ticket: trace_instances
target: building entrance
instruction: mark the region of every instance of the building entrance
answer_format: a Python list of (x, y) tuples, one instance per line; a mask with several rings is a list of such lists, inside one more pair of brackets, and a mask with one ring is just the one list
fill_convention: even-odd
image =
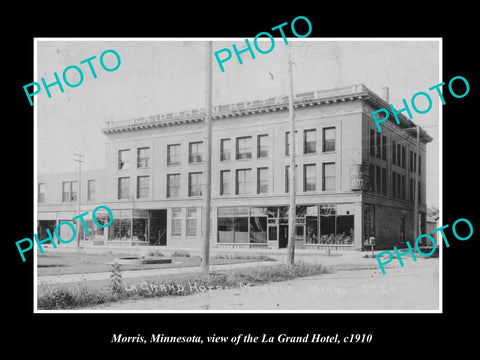
[(149, 210), (149, 245), (166, 246), (167, 244), (167, 210)]
[(279, 227), (279, 239), (278, 237), (279, 244), (279, 248), (286, 248), (288, 245), (288, 230), (289, 226), (284, 224), (280, 224)]

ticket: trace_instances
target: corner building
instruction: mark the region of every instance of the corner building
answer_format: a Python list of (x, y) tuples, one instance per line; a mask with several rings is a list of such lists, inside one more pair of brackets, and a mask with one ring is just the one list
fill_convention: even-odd
[[(295, 224), (296, 248), (368, 249), (367, 242), (370, 237), (375, 237), (377, 249), (388, 248), (413, 240), (414, 186), (418, 178), (420, 231), (425, 231), (426, 198), (426, 145), (433, 139), (421, 129), (419, 151), (416, 145), (414, 123), (400, 114), (400, 124), (390, 120), (382, 123), (382, 133), (378, 132), (370, 112), (382, 108), (389, 109), (388, 99), (382, 99), (363, 85), (327, 90), (295, 94), (297, 219)], [(106, 137), (106, 163), (104, 183), (104, 202), (114, 213), (114, 221), (108, 229), (107, 243), (130, 242), (177, 247), (198, 247), (201, 242), (204, 145), (203, 109), (185, 111), (132, 119), (122, 122), (108, 122), (102, 130)], [(213, 108), (212, 169), (212, 198), (211, 247), (238, 247), (285, 248), (288, 241), (288, 195), (289, 150), (288, 96), (217, 106)]]

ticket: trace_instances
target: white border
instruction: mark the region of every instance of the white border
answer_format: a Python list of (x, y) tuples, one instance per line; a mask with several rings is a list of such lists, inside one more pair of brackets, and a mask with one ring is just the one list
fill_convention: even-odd
[[(357, 313), (361, 314), (368, 313), (443, 313), (443, 241), (438, 238), (439, 254), (439, 310), (433, 310), (84, 310), (80, 309), (64, 310), (37, 310), (37, 246), (34, 246), (34, 295), (33, 299), (34, 313), (92, 313), (97, 314), (110, 313), (208, 313), (214, 314), (219, 313), (273, 313), (277, 314), (292, 313)], [(37, 42), (42, 41), (89, 41), (93, 42), (102, 41), (221, 41), (243, 41), (247, 38), (236, 37), (180, 38), (86, 38), (46, 38), (34, 38), (34, 79), (37, 79)], [(390, 38), (386, 37), (364, 38), (293, 38), (287, 37), (288, 41), (386, 41), (438, 41), (439, 47), (439, 82), (443, 82), (442, 74), (443, 68), (443, 38), (439, 37), (405, 38)], [(443, 202), (442, 193), (443, 183), (442, 179), (443, 169), (443, 156), (442, 152), (443, 138), (443, 116), (442, 109), (443, 105), (439, 101), (439, 217), (439, 224), (443, 224)], [(37, 232), (37, 198), (38, 194), (37, 175), (37, 122), (38, 118), (37, 105), (38, 97), (34, 103), (34, 179), (34, 215), (33, 234)], [(275, 37), (275, 42), (283, 39)]]

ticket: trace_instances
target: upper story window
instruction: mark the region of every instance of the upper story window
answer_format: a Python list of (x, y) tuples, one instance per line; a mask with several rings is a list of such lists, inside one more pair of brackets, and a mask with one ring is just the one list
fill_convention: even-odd
[(45, 201), (45, 184), (43, 183), (38, 183), (38, 200), (37, 198), (38, 203), (44, 203)]
[(237, 152), (236, 159), (248, 159), (252, 158), (252, 138), (253, 137), (250, 136), (246, 137), (240, 137), (236, 139), (237, 145)]
[(324, 152), (335, 151), (335, 138), (336, 136), (335, 131), (335, 127), (330, 127), (328, 128), (324, 128), (323, 131), (323, 147), (322, 151)]
[(322, 190), (334, 190), (335, 188), (335, 163), (323, 163), (323, 173)]
[(382, 158), (383, 160), (387, 160), (387, 137), (384, 135), (382, 135)]
[(310, 130), (304, 130), (304, 145), (303, 143), (304, 150), (304, 154), (315, 153), (316, 151), (316, 131), (317, 130), (314, 129)]
[(397, 163), (397, 159), (396, 142), (394, 141), (392, 141), (392, 164), (396, 165)]
[(314, 164), (307, 164), (305, 165), (304, 166), (304, 177), (303, 181), (304, 191), (315, 191), (316, 189), (316, 165)]
[(221, 139), (220, 142), (220, 161), (226, 161), (231, 160), (231, 139)]
[(257, 157), (260, 158), (264, 157), (268, 157), (268, 135), (264, 134), (266, 135), (258, 135), (257, 140)]
[(252, 173), (251, 169), (239, 169), (237, 170), (236, 171), (236, 194), (251, 194), (252, 192)]
[(62, 182), (62, 202), (68, 202), (77, 201), (78, 190), (77, 189), (77, 182), (75, 181), (68, 181), (66, 182)]
[(118, 169), (129, 169), (130, 167), (130, 150), (119, 150), (118, 153)]
[(263, 193), (268, 193), (269, 189), (268, 182), (268, 168), (266, 167), (264, 168), (257, 168), (257, 192), (258, 194)]
[(151, 165), (149, 164), (150, 160), (150, 148), (148, 147), (144, 147), (142, 148), (138, 148), (137, 151), (137, 168), (147, 168)]
[(370, 129), (370, 144), (369, 149), (370, 147), (370, 154), (371, 156), (375, 156), (375, 131), (374, 129)]
[[(285, 193), (289, 193), (290, 189), (290, 170), (289, 172), (290, 166), (288, 165), (286, 166), (285, 167)], [(298, 183), (299, 185), (298, 176), (298, 165), (295, 165), (295, 171), (294, 175), (295, 179), (295, 192), (298, 192)]]
[(118, 179), (118, 199), (129, 199), (130, 193), (130, 178), (128, 177), (121, 177), (119, 178)]
[(167, 165), (181, 164), (180, 163), (180, 155), (181, 157), (180, 150), (180, 144), (172, 144), (167, 146)]
[(220, 195), (230, 195), (230, 170), (221, 170), (220, 173)]
[(168, 198), (172, 197), (176, 197), (180, 196), (180, 174), (168, 174), (167, 177), (167, 196)]
[(87, 201), (95, 201), (95, 180), (88, 180), (87, 187)]
[(137, 198), (148, 198), (149, 196), (149, 176), (138, 176), (137, 179)]
[(203, 179), (202, 174), (203, 173), (200, 172), (196, 173), (189, 173), (188, 192), (188, 196), (202, 196), (202, 191)]
[(190, 143), (189, 144), (189, 163), (198, 163), (202, 162), (203, 154), (203, 142), (192, 142)]

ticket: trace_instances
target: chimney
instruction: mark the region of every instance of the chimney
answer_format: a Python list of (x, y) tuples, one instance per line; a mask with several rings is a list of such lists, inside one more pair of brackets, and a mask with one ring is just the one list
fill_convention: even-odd
[(382, 87), (382, 97), (388, 104), (389, 102), (389, 87)]

